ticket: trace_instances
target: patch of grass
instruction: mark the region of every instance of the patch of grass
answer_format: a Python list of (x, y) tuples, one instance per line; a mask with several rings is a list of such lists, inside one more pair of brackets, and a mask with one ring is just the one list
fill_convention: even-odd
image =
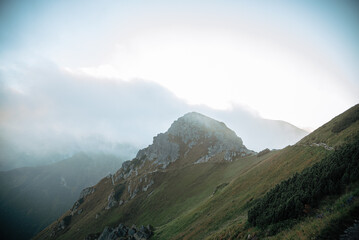
[(277, 183), (291, 176), (297, 171), (301, 171), (305, 167), (314, 163), (327, 154), (325, 150), (317, 148), (294, 146), (280, 151), (272, 152), (260, 157), (259, 160), (246, 168), (231, 181), (219, 194), (207, 199), (195, 208), (181, 215), (158, 230), (155, 235), (157, 239), (202, 239), (235, 224), (241, 219), (246, 219), (247, 211), (251, 201), (256, 201), (255, 199), (262, 195)]

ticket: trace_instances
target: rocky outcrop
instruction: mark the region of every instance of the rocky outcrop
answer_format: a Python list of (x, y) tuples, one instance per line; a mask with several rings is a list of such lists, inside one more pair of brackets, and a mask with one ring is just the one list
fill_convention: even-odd
[(95, 192), (95, 188), (93, 187), (89, 187), (87, 188), (86, 188), (81, 191), (79, 199), (85, 198), (87, 196)]
[(50, 236), (50, 237), (54, 237), (57, 233), (63, 230), (69, 226), (71, 221), (72, 217), (71, 215), (69, 215), (65, 216), (61, 221), (58, 221), (52, 229)]
[(141, 192), (146, 192), (154, 183), (154, 179), (150, 175), (159, 171), (163, 171), (168, 168), (170, 164), (182, 159), (184, 164), (198, 164), (210, 161), (232, 161), (236, 158), (254, 154), (254, 152), (246, 148), (243, 144), (242, 140), (236, 134), (223, 123), (210, 118), (198, 113), (192, 112), (185, 115), (172, 123), (167, 132), (159, 134), (153, 138), (153, 143), (146, 148), (139, 151), (133, 160), (124, 162), (120, 170), (114, 175), (109, 175), (108, 178), (111, 178), (112, 185), (116, 186), (118, 182), (125, 181), (128, 194), (124, 199), (115, 199), (112, 192), (108, 197), (108, 205), (106, 209), (116, 206), (120, 200), (126, 201), (132, 199)]
[(152, 179), (147, 185), (142, 188), (142, 191), (146, 192), (149, 188), (150, 187), (154, 184), (154, 182)]
[(85, 198), (89, 195), (94, 193), (95, 192), (95, 188), (93, 187), (89, 187), (87, 188), (86, 188), (81, 191), (79, 199), (75, 202), (73, 206), (70, 210), (71, 210), (71, 214), (72, 216), (76, 214), (81, 214), (82, 212), (82, 208), (81, 210), (80, 208), (81, 212), (78, 212), (78, 210), (79, 206), (83, 203)]
[(161, 168), (166, 168), (169, 164), (177, 160), (179, 156), (179, 152), (180, 148), (178, 144), (174, 142), (170, 141), (170, 137), (167, 131), (166, 133), (162, 133), (157, 135), (153, 140), (153, 144), (146, 148), (139, 151), (136, 157), (138, 159), (145, 159), (149, 161), (154, 161), (154, 164), (160, 165), (163, 167)]
[(71, 214), (72, 216), (76, 214), (79, 207), (84, 201), (84, 198), (81, 198), (76, 201), (71, 209)]
[(110, 209), (115, 206), (119, 204), (118, 203), (115, 198), (115, 191), (112, 191), (108, 197), (108, 203), (105, 209), (107, 210)]
[(210, 141), (211, 143), (207, 150), (207, 154), (198, 159), (195, 163), (207, 162), (211, 158), (219, 153), (224, 152), (224, 160), (228, 161), (232, 161), (235, 157), (239, 156), (243, 157), (254, 152), (247, 149), (243, 144), (242, 140), (230, 129), (223, 123), (217, 121), (198, 113), (193, 112), (185, 115), (174, 122), (166, 133), (162, 133), (154, 137), (153, 144), (146, 148), (139, 151), (135, 159), (154, 161), (154, 164), (162, 165), (162, 168), (166, 168), (171, 163), (175, 161), (179, 158), (180, 147), (179, 142), (184, 143), (187, 152), (193, 148), (193, 147), (206, 141)]
[(333, 147), (329, 146), (325, 143), (317, 143), (303, 144), (299, 144), (299, 143), (296, 145), (302, 146), (309, 147), (307, 146), (314, 147), (321, 147), (325, 149), (326, 150), (330, 151), (334, 151), (335, 149)]
[(324, 143), (314, 143), (310, 144), (310, 146), (315, 147), (322, 147), (327, 150), (329, 151), (333, 151), (334, 149), (335, 148), (331, 147)]
[(204, 141), (208, 141), (212, 143), (207, 150), (207, 154), (198, 159), (195, 163), (207, 162), (211, 158), (219, 153), (224, 152), (224, 160), (228, 161), (232, 161), (235, 157), (239, 156), (243, 157), (254, 152), (249, 150), (243, 145), (242, 139), (237, 136), (235, 132), (230, 129), (223, 123), (212, 119), (196, 112), (192, 112), (185, 115), (173, 123), (168, 131), (169, 134), (180, 137), (180, 138), (187, 146), (190, 150), (194, 146)]
[(153, 234), (153, 227), (149, 225), (147, 227), (143, 226), (142, 225), (139, 229), (134, 225), (130, 228), (122, 224), (120, 224), (115, 228), (105, 227), (105, 228), (98, 238), (97, 239), (97, 235), (91, 234), (93, 235), (89, 235), (84, 239), (87, 240), (115, 240), (117, 239), (128, 240), (132, 239), (137, 240), (145, 240), (150, 239), (150, 238)]
[(271, 151), (267, 148), (261, 151), (257, 154), (257, 157), (260, 157), (270, 152)]

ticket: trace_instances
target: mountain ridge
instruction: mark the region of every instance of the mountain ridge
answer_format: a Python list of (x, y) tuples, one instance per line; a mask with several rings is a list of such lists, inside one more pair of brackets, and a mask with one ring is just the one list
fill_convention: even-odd
[[(125, 162), (120, 170), (115, 174), (101, 180), (94, 188), (95, 190), (69, 211), (38, 235), (34, 239), (49, 239), (56, 238), (61, 239), (82, 238), (91, 233), (101, 233), (105, 226), (115, 226), (120, 223), (143, 225), (152, 224), (155, 228), (154, 239), (181, 239), (186, 238), (202, 239), (211, 235), (217, 236), (223, 230), (233, 236), (233, 232), (226, 230), (228, 226), (235, 226), (243, 231), (242, 237), (247, 238), (245, 225), (246, 217), (246, 212), (255, 200), (261, 197), (270, 189), (280, 182), (314, 164), (330, 154), (333, 150), (308, 144), (296, 144), (280, 150), (270, 151), (260, 156), (249, 150), (247, 155), (241, 156), (241, 154), (233, 155), (231, 159), (225, 159), (225, 152), (235, 150), (230, 145), (219, 150), (205, 161), (196, 164), (197, 160), (209, 153), (210, 147), (222, 142), (217, 138), (210, 136), (203, 138), (190, 148), (189, 140), (186, 145), (181, 137), (182, 132), (172, 136), (168, 131), (159, 135), (161, 139), (164, 135), (167, 141), (180, 147), (172, 147), (178, 155), (174, 154), (175, 158), (169, 158), (170, 154), (165, 155), (165, 161), (156, 162), (156, 153), (150, 157), (153, 151), (146, 151), (151, 145), (143, 150), (138, 156), (131, 161)], [(353, 134), (358, 133), (357, 121), (345, 129)], [(60, 230), (61, 220), (66, 217), (71, 218), (70, 223)], [(74, 207), (81, 209), (81, 213), (72, 214)], [(244, 147), (235, 143), (235, 147)], [(224, 124), (219, 124), (221, 130)], [(159, 139), (156, 135), (154, 142)], [(242, 140), (237, 139), (238, 144)]]

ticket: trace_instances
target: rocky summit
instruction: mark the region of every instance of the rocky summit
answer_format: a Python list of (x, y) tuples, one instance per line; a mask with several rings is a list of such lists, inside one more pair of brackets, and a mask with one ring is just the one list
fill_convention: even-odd
[[(180, 167), (212, 161), (231, 161), (235, 158), (239, 158), (254, 154), (254, 152), (246, 148), (243, 144), (242, 139), (237, 136), (235, 132), (230, 129), (223, 123), (215, 120), (196, 112), (192, 112), (186, 114), (175, 121), (170, 127), (167, 132), (159, 134), (153, 138), (153, 143), (146, 148), (139, 151), (133, 160), (124, 162), (122, 166), (112, 178), (113, 184), (123, 181), (129, 182), (127, 188), (130, 199), (134, 198), (140, 191), (147, 191), (154, 183), (153, 173), (173, 167)], [(114, 191), (109, 196), (108, 209), (117, 204)], [(125, 200), (120, 200), (119, 205), (127, 201)]]
[(239, 156), (243, 157), (254, 152), (247, 149), (243, 144), (242, 139), (237, 136), (235, 132), (228, 128), (225, 124), (195, 112), (191, 112), (184, 115), (173, 123), (167, 132), (159, 134), (153, 139), (153, 144), (139, 151), (135, 159), (150, 161), (162, 168), (167, 168), (170, 164), (183, 157), (187, 157), (189, 152), (195, 148), (195, 146), (207, 146), (204, 154), (197, 159), (194, 159), (194, 163), (206, 162), (219, 153), (224, 153), (224, 160), (231, 161), (234, 157)]

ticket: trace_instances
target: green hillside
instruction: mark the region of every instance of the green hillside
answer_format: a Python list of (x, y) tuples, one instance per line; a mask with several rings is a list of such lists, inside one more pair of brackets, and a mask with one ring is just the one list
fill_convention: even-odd
[(337, 116), (327, 123), (320, 127), (310, 134), (302, 139), (298, 144), (305, 144), (320, 143), (324, 143), (332, 147), (337, 147), (344, 144), (356, 140), (353, 138), (357, 137), (357, 131), (359, 128), (359, 103), (343, 113)]
[[(350, 159), (352, 165), (343, 165), (344, 167), (351, 166), (354, 170), (358, 160), (356, 146), (359, 134), (359, 123), (357, 115), (359, 106), (358, 104), (312, 133), (295, 145), (261, 155), (236, 156), (230, 161), (224, 161), (224, 155), (220, 153), (212, 157), (210, 161), (193, 164), (194, 160), (204, 153), (209, 145), (204, 141), (194, 147), (167, 168), (154, 170), (144, 162), (134, 159), (131, 164), (142, 167), (128, 178), (115, 182), (110, 178), (105, 178), (95, 186), (96, 191), (85, 198), (80, 206), (82, 214), (73, 214), (69, 211), (38, 235), (35, 239), (82, 239), (90, 233), (101, 233), (105, 226), (114, 226), (120, 223), (142, 225), (152, 224), (155, 228), (153, 239), (240, 239), (273, 238), (284, 239), (297, 238), (308, 239), (313, 237), (324, 236), (332, 231), (331, 224), (353, 218), (358, 207), (358, 184), (355, 173), (349, 172), (348, 180), (341, 180), (337, 191), (322, 193), (315, 203), (309, 202), (300, 206), (286, 209), (291, 217), (256, 225), (252, 220), (248, 221), (248, 211), (253, 212), (259, 206), (266, 208), (268, 192), (283, 185), (283, 181), (296, 182), (292, 179), (312, 171), (311, 169), (328, 164), (328, 173), (332, 171), (331, 164), (339, 164), (342, 155), (349, 154), (345, 159)], [(153, 180), (153, 184), (145, 191), (138, 191), (134, 195), (132, 189), (136, 186), (142, 187), (145, 176)], [(112, 191), (118, 200), (126, 200), (121, 204), (107, 209)], [(64, 216), (70, 216), (71, 221), (63, 230), (55, 231)], [(336, 234), (342, 231), (342, 227), (337, 227)], [(346, 204), (348, 197), (352, 199), (350, 204)], [(313, 188), (309, 183), (304, 188)], [(316, 181), (308, 177), (309, 182)], [(123, 170), (120, 174), (129, 172)], [(273, 208), (277, 205), (267, 205)]]

